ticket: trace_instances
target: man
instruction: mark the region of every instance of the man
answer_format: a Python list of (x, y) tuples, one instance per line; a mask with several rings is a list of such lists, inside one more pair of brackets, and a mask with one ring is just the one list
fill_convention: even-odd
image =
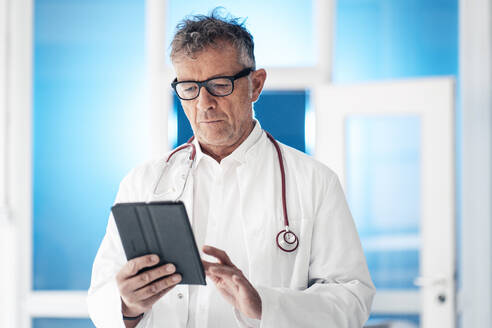
[(280, 146), (285, 169), (286, 197), (290, 228), (299, 238), (298, 248), (291, 252), (284, 252), (277, 245), (275, 237), (284, 227), (280, 169), (277, 151), (253, 116), (253, 104), (260, 96), (267, 75), (264, 69), (255, 69), (252, 37), (237, 20), (226, 20), (212, 12), (212, 16), (197, 16), (187, 19), (180, 25), (172, 43), (171, 57), (177, 78), (173, 85), (194, 132), (197, 152), (190, 180), (186, 183), (180, 180), (183, 173), (182, 161), (188, 159), (188, 151), (177, 152), (163, 178), (164, 193), (158, 197), (153, 196), (155, 183), (160, 179), (167, 156), (134, 169), (121, 183), (116, 202), (128, 202), (175, 199), (184, 185), (182, 199), (187, 209), (198, 245), (202, 252), (208, 286), (179, 286), (180, 276), (171, 263), (137, 275), (140, 269), (155, 265), (159, 260), (154, 254), (127, 261), (113, 220), (110, 215), (107, 231), (94, 263), (92, 280), (88, 299), (90, 315), (96, 327), (361, 327), (368, 318), (374, 290), (355, 228), (337, 177), (328, 167), (285, 145)]

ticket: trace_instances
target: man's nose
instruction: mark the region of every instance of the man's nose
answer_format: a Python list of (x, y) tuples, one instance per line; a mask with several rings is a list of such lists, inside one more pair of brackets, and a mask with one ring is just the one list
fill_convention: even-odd
[(216, 97), (210, 94), (206, 88), (205, 86), (201, 86), (200, 93), (199, 91), (199, 95), (197, 98), (197, 105), (198, 109), (203, 110), (207, 110), (215, 108), (216, 104)]

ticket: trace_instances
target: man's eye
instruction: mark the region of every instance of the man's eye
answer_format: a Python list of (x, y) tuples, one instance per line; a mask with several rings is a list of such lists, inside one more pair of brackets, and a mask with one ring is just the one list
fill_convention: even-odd
[(196, 85), (184, 85), (182, 88), (183, 92), (192, 92), (196, 91), (197, 88)]
[(230, 88), (230, 83), (215, 82), (211, 84), (211, 87), (215, 89), (226, 89)]

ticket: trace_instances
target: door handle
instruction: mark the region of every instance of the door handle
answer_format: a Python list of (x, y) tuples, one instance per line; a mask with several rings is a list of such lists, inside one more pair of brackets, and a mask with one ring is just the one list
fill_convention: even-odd
[(432, 277), (418, 276), (414, 281), (414, 285), (421, 287), (441, 287), (437, 289), (439, 291), (436, 296), (436, 301), (441, 304), (445, 304), (447, 299), (446, 295), (445, 288), (447, 284), (447, 279), (443, 277)]
[(432, 277), (420, 276), (415, 279), (414, 280), (414, 285), (419, 287), (440, 286), (444, 286), (448, 283), (447, 282), (446, 278), (437, 276), (438, 277)]

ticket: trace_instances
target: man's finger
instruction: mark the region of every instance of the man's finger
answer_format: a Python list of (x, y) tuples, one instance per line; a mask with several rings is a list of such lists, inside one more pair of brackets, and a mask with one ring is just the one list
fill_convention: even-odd
[(170, 287), (161, 291), (157, 294), (143, 301), (144, 306), (146, 307), (150, 307), (156, 302), (164, 295), (166, 294), (173, 289), (177, 285), (174, 285)]
[(211, 267), (219, 265), (224, 265), (219, 263), (214, 262), (210, 262), (203, 260), (201, 260), (205, 271), (206, 273)]
[(223, 264), (234, 266), (234, 265), (231, 261), (226, 252), (222, 250), (215, 247), (206, 245), (202, 247), (203, 252), (218, 259)]
[(234, 280), (234, 277), (242, 274), (238, 269), (222, 265), (215, 265), (217, 266), (210, 267), (208, 271), (207, 270), (207, 275), (215, 281), (219, 282), (219, 281), (233, 289), (236, 293), (239, 289), (240, 285), (245, 283), (242, 280), (238, 282)]
[(154, 254), (150, 255), (147, 255), (135, 258), (127, 262), (120, 272), (119, 274), (119, 278), (126, 279), (135, 275), (142, 269), (146, 267), (150, 267), (156, 265), (159, 261), (159, 257)]
[(201, 261), (203, 265), (205, 271), (209, 268), (212, 263), (204, 260), (202, 259)]
[(156, 295), (162, 291), (174, 286), (180, 282), (182, 278), (180, 274), (175, 274), (173, 275), (154, 282), (140, 289), (134, 293), (135, 301), (142, 301), (150, 298)]
[(169, 263), (147, 271), (134, 276), (128, 279), (127, 285), (130, 286), (132, 292), (139, 289), (152, 282), (163, 277), (170, 275), (175, 272), (176, 269), (174, 265)]
[(237, 275), (238, 274), (238, 270), (237, 269), (222, 265), (217, 265), (209, 268), (209, 273), (213, 275), (217, 275), (221, 277), (227, 278), (231, 280), (233, 275)]
[(235, 267), (219, 263), (208, 262), (203, 260), (202, 261), (204, 268), (206, 274), (212, 274), (212, 270), (214, 270), (214, 268), (219, 267), (220, 267), (228, 268), (234, 272), (239, 270)]
[(234, 274), (224, 273), (223, 273), (219, 271), (214, 272), (216, 273), (208, 272), (207, 275), (219, 289), (221, 289), (228, 290), (230, 294), (234, 293), (234, 294), (238, 292), (239, 288), (239, 286), (234, 282), (232, 276), (233, 278)]

